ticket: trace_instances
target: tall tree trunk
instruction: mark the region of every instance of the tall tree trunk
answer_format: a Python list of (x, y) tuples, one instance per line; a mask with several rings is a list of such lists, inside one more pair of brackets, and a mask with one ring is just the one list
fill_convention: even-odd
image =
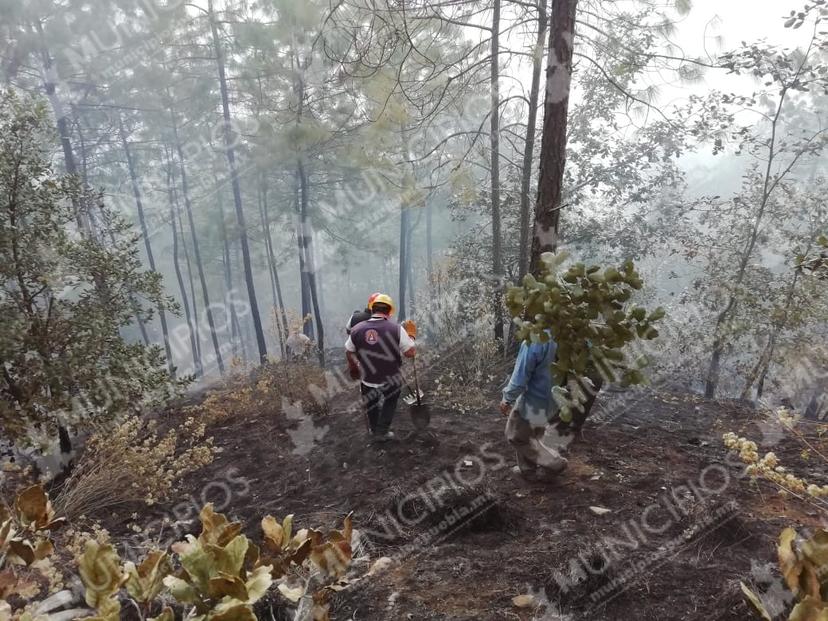
[[(39, 40), (41, 58), (43, 74), (43, 88), (55, 116), (57, 131), (63, 154), (66, 171), (69, 175), (78, 176), (78, 170), (74, 153), (71, 142), (71, 138), (67, 112), (57, 93), (56, 86), (57, 77), (53, 59), (47, 45), (41, 23), (37, 21), (33, 29), (36, 30)], [(83, 207), (74, 195), (70, 198), (78, 230), (83, 235), (92, 235)]]
[(431, 201), (430, 200), (426, 208), (426, 241), (427, 263), (427, 270), (430, 292), (433, 285), (434, 274), (433, 269), (433, 226), (432, 222), (433, 216), (433, 210)]
[(175, 109), (171, 105), (170, 110), (171, 123), (178, 159), (183, 198), (192, 240), (193, 252), (201, 288), (202, 296), (214, 351), (216, 364), (220, 374), (223, 375), (225, 371), (221, 350), (216, 331), (206, 278), (204, 272), (199, 243), (194, 221), (183, 149), (179, 136)]
[[(273, 245), (272, 236), (270, 228), (269, 211), (269, 207), (267, 201), (265, 201), (264, 207), (268, 238), (267, 241), (270, 248), (270, 253), (273, 258), (273, 277), (277, 298), (278, 307), (277, 320), (281, 322), (282, 331), (286, 340), (289, 335), (289, 328), (284, 299), (278, 273), (278, 266), (275, 260), (275, 251)], [(285, 348), (285, 354), (287, 353)]]
[(277, 293), (278, 279), (273, 251), (271, 234), (267, 212), (267, 189), (266, 185), (263, 181), (259, 187), (259, 197), (260, 217), (263, 234), (263, 239), (266, 251), (266, 257), (267, 265), (270, 277), (272, 304), (273, 309), (272, 314), (273, 321), (276, 331), (282, 359), (286, 358), (285, 341), (287, 336), (283, 331), (283, 326), (280, 316), (281, 300), (280, 302), (281, 292)]
[(413, 247), (413, 240), (416, 224), (409, 223), (407, 238), (407, 250), (406, 252), (408, 268), (407, 280), (408, 282), (408, 295), (409, 315), (413, 317), (415, 313), (415, 293), (414, 270)]
[(503, 306), (502, 302), (503, 270), (501, 230), (500, 179), (500, 165), (499, 148), (500, 138), (499, 115), (500, 100), (499, 85), (499, 41), (501, 0), (494, 0), (491, 37), (491, 100), (490, 123), (492, 225), (493, 246), (492, 251), (492, 265), (495, 287), (493, 303), (494, 321), (494, 338), (503, 340)]
[(189, 301), (180, 265), (180, 254), (177, 221), (176, 213), (178, 209), (174, 192), (172, 175), (173, 167), (172, 156), (168, 155), (167, 187), (171, 230), (173, 246), (173, 264), (180, 293), (189, 335), (195, 377), (202, 377), (203, 369), (196, 337), (196, 332), (193, 325), (193, 319), (191, 314)]
[[(73, 118), (78, 129), (81, 158), (81, 170), (80, 175), (84, 189), (89, 187), (88, 179), (87, 152), (86, 144), (81, 126), (81, 119), (76, 107), (73, 103), (71, 107)], [(138, 326), (143, 341), (146, 346), (150, 346), (150, 341), (146, 326), (141, 314), (140, 306), (135, 296), (130, 294), (129, 299), (135, 322)], [(90, 227), (90, 231), (93, 237), (98, 244), (105, 247), (104, 231), (97, 222), (93, 205), (87, 205), (86, 214)], [(115, 246), (114, 232), (107, 230), (109, 241)], [(103, 211), (103, 205), (97, 204), (97, 209)], [(70, 145), (69, 154), (72, 150)]]
[(326, 316), (325, 311), (325, 291), (323, 279), (323, 271), (317, 266), (320, 266), (317, 249), (317, 245), (312, 238), (309, 247), (311, 253), (312, 263), (314, 267), (314, 284), (318, 300), (320, 321)]
[(298, 257), (300, 277), (300, 290), (302, 321), (302, 329), (304, 334), (313, 340), (314, 332), (312, 323), (305, 320), (311, 313), (311, 302), (310, 289), (308, 283), (308, 268), (306, 264), (306, 255), (304, 245), (305, 239), (302, 227), (301, 210), (301, 184), (299, 178), (298, 164), (295, 176), (294, 196), (296, 216), (296, 233)]
[(190, 295), (192, 303), (192, 312), (194, 320), (194, 331), (197, 353), (203, 373), (203, 356), (201, 347), (200, 326), (200, 317), (198, 308), (193, 270), (189, 251), (185, 237), (183, 219), (180, 209), (177, 210), (178, 223), (178, 227), (181, 234), (181, 243), (184, 250), (185, 261), (187, 269), (188, 280), (190, 289)]
[(221, 96), (224, 127), (225, 151), (231, 176), (231, 183), (235, 209), (239, 230), (239, 239), (242, 255), (244, 274), (260, 363), (264, 365), (267, 361), (267, 351), (265, 338), (256, 297), (245, 218), (243, 207), (234, 146), (235, 138), (235, 133), (232, 126), (227, 85), (223, 47), (219, 38), (212, 0), (208, 0), (208, 11), (212, 37), (215, 50)]
[[(74, 123), (77, 129), (78, 141), (80, 149), (80, 177), (84, 188), (89, 188), (88, 177), (88, 165), (87, 148), (81, 123), (81, 117), (75, 104), (71, 102), (70, 107)], [(103, 235), (99, 228), (92, 205), (86, 204), (83, 213), (86, 218), (91, 236), (100, 244), (104, 243)]]
[(538, 183), (538, 195), (533, 230), (532, 251), (530, 257), (530, 272), (538, 274), (541, 254), (548, 251), (554, 252), (557, 247), (566, 155), (568, 106), (571, 81), (572, 61), (577, 0), (557, 0), (552, 6), (546, 74), (546, 91), (544, 99), (544, 116), (540, 158), (540, 167)]
[(763, 397), (764, 385), (770, 365), (772, 361), (775, 350), (777, 334), (773, 334), (768, 344), (767, 353), (763, 362), (762, 368), (757, 381), (757, 388), (756, 395), (757, 401)]
[(316, 282), (316, 271), (313, 253), (313, 238), (311, 225), (308, 214), (309, 201), (307, 176), (303, 162), (299, 159), (297, 165), (297, 173), (299, 177), (301, 194), (300, 221), (300, 226), (302, 238), (300, 244), (300, 250), (304, 255), (304, 262), (307, 269), (307, 284), (313, 306), (316, 323), (318, 353), (321, 366), (324, 366), (325, 357), (324, 348), (324, 330)]
[[(120, 140), (125, 153), (132, 190), (136, 205), (138, 217), (149, 265), (151, 271), (157, 272), (149, 232), (147, 227), (140, 187), (137, 177), (134, 160), (129, 145), (121, 116), (119, 112), (118, 117), (118, 127)], [(173, 361), (165, 310), (160, 306), (158, 308), (168, 369), (171, 377), (175, 377), (175, 367)]]
[(397, 311), (399, 320), (406, 320), (406, 304), (407, 280), (409, 272), (408, 265), (409, 261), (408, 252), (408, 233), (410, 214), (409, 208), (404, 202), (401, 208), (400, 228), (399, 239), (399, 292), (397, 304), (398, 308)]
[(528, 106), (528, 116), (522, 166), (520, 209), (520, 234), (518, 275), (520, 280), (526, 275), (529, 265), (530, 235), (530, 195), (535, 139), (539, 101), (540, 82), (544, 56), (544, 50), (547, 27), (547, 0), (537, 0), (538, 10), (538, 27), (533, 62), (532, 78)]
[[(248, 344), (252, 344), (250, 337), (250, 324), (245, 322), (243, 331), (241, 321), (237, 319), (237, 329), (239, 336), (239, 340), (241, 347), (243, 360), (246, 362), (250, 360), (248, 353)], [(239, 267), (242, 263), (240, 257), (240, 247), (236, 244), (235, 251), (235, 265)], [(242, 268), (238, 268), (238, 273), (239, 277), (243, 278)]]
[[(213, 172), (214, 187), (218, 212), (220, 234), (222, 241), (222, 262), (224, 270), (224, 278), (225, 288), (228, 293), (233, 290), (232, 262), (230, 252), (230, 243), (226, 223), (221, 190), (217, 172), (214, 167)], [(231, 302), (230, 307), (231, 333), (231, 350), (233, 358), (238, 355), (238, 347), (241, 343), (240, 325), (235, 307)], [(244, 359), (246, 360), (246, 352), (244, 352)]]
[[(298, 254), (300, 273), (300, 284), (303, 333), (310, 338), (314, 338), (313, 324), (305, 319), (311, 314), (311, 297), (309, 273), (307, 262), (305, 222), (302, 217), (303, 204), (307, 197), (303, 190), (304, 178), (304, 168), (300, 156), (297, 160), (294, 190), (295, 201)], [(296, 119), (297, 126), (303, 123), (304, 100), (305, 88), (302, 62), (299, 58), (295, 40), (292, 44), (291, 62), (293, 71), (293, 88), (297, 106)]]

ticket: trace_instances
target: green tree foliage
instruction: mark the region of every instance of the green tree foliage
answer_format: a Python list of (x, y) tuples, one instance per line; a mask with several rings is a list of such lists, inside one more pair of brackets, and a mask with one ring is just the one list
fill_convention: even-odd
[(557, 359), (552, 369), (555, 380), (560, 386), (556, 391), (556, 399), (565, 401), (560, 417), (565, 421), (571, 416), (571, 407), (577, 402), (563, 385), (570, 379), (584, 380), (593, 368), (608, 382), (620, 382), (624, 386), (644, 383), (645, 379), (641, 371), (647, 364), (646, 356), (638, 356), (632, 361), (625, 353), (625, 348), (637, 339), (650, 340), (659, 336), (654, 324), (666, 315), (660, 307), (649, 313), (643, 308), (629, 304), (634, 293), (642, 287), (643, 283), (632, 262), (628, 260), (619, 268), (576, 263), (564, 271), (561, 266), (567, 259), (567, 253), (544, 253), (538, 280), (531, 274), (524, 277), (523, 284), (507, 291), (507, 304), (517, 327), (517, 339), (546, 343), (552, 335), (557, 344)]
[[(160, 348), (127, 342), (118, 331), (129, 324), (139, 298), (157, 307), (169, 307), (169, 302), (162, 294), (159, 275), (142, 269), (134, 233), (126, 223), (103, 204), (100, 196), (86, 191), (76, 177), (55, 175), (48, 155), (55, 139), (43, 101), (20, 97), (9, 91), (0, 96), (0, 259), (0, 313), (4, 317), (0, 331), (0, 420), (6, 436), (21, 437), (34, 427), (66, 425), (77, 427), (167, 400), (182, 383), (170, 380)], [(78, 233), (76, 208), (82, 210), (85, 218), (94, 219), (110, 241), (107, 245)], [(148, 319), (150, 312), (138, 307), (137, 311)]]

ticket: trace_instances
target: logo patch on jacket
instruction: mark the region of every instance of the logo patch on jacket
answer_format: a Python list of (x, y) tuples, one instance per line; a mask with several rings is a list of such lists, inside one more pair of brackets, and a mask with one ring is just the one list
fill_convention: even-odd
[(377, 343), (379, 339), (379, 336), (376, 330), (372, 329), (368, 329), (365, 334), (365, 339), (367, 344), (373, 345)]

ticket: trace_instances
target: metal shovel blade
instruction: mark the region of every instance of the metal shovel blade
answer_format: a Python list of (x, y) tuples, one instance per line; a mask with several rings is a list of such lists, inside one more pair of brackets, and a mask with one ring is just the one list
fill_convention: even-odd
[(422, 402), (419, 404), (415, 403), (410, 405), (410, 412), (413, 425), (417, 431), (422, 430), (428, 427), (430, 420), (430, 409), (426, 404)]

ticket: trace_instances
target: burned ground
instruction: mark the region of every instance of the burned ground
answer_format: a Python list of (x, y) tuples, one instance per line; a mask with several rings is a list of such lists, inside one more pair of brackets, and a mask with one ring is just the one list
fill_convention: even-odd
[[(722, 432), (731, 431), (760, 440), (767, 438), (750, 405), (674, 393), (608, 393), (600, 395), (597, 411), (568, 452), (570, 467), (552, 483), (526, 483), (512, 472), (513, 458), (502, 436), (503, 420), (494, 409), (465, 415), (433, 406), (432, 437), (413, 437), (397, 443), (377, 446), (368, 441), (361, 416), (349, 407), (350, 395), (333, 400), (329, 413), (305, 419), (286, 416), (277, 402), (253, 418), (228, 418), (209, 429), (221, 451), (212, 465), (185, 481), (175, 504), (154, 508), (149, 517), (156, 526), (169, 519), (162, 537), (176, 537), (196, 529), (196, 513), (202, 502), (209, 500), (255, 531), (262, 516), (295, 513), (298, 525), (333, 527), (352, 510), (359, 537), (357, 571), (364, 573), (370, 562), (383, 555), (393, 559), (388, 570), (355, 583), (333, 599), (332, 618), (367, 620), (638, 619), (733, 620), (751, 618), (739, 592), (739, 580), (750, 581), (757, 568), (774, 561), (776, 536), (784, 526), (813, 527), (826, 517), (800, 501), (780, 497), (771, 488), (752, 483), (721, 445)], [(103, 520), (116, 537), (130, 534), (131, 515), (126, 510)], [(801, 458), (795, 445), (783, 442), (773, 448), (788, 465)], [(402, 403), (394, 429), (403, 437), (413, 429)], [(512, 598), (533, 593), (534, 605), (516, 608)]]

